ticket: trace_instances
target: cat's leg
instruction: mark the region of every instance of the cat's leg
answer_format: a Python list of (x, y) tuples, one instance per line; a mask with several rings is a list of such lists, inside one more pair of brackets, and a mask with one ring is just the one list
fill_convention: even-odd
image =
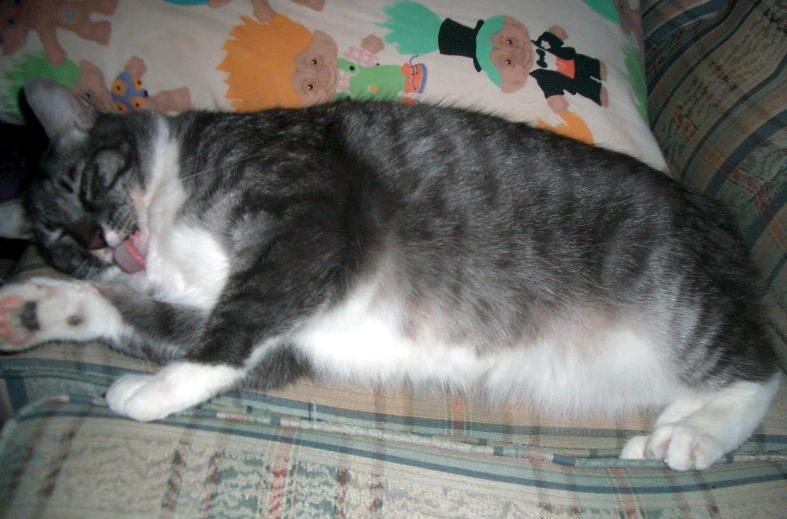
[(703, 470), (742, 444), (762, 422), (778, 389), (780, 379), (776, 375), (769, 380), (762, 382), (737, 381), (711, 394), (683, 397), (669, 405), (658, 418), (650, 435), (633, 437), (626, 444), (621, 454), (621, 459), (647, 459), (664, 461), (671, 469), (680, 471)]
[(167, 365), (154, 374), (136, 374), (124, 375), (112, 384), (105, 397), (108, 405), (115, 413), (143, 422), (158, 420), (175, 413), (180, 412), (205, 402), (219, 393), (236, 385), (246, 376), (245, 369), (226, 365), (213, 365), (182, 361), (178, 361)]
[(178, 361), (167, 365), (155, 374), (125, 374), (112, 385), (106, 395), (107, 404), (116, 413), (143, 422), (157, 420), (200, 404), (248, 379), (256, 387), (267, 389), (277, 388), (309, 373), (308, 363), (287, 345), (280, 345), (268, 349), (261, 360), (237, 367), (229, 364), (219, 363), (214, 364), (191, 361)]
[[(211, 365), (184, 361), (201, 333), (207, 313), (199, 309), (179, 306), (154, 300), (127, 286), (93, 284), (86, 282), (38, 278), (26, 283), (7, 286), (0, 289), (0, 351), (19, 351), (55, 340), (83, 342), (99, 340), (120, 351), (159, 362), (175, 361), (153, 375), (132, 374), (121, 377), (108, 391), (106, 398), (110, 408), (119, 413), (143, 421), (157, 419), (200, 403), (234, 384), (246, 374), (246, 370), (224, 365)], [(273, 370), (279, 369), (286, 364), (279, 355)]]
[[(241, 264), (231, 273), (194, 346), (183, 360), (174, 363), (151, 375), (134, 375), (122, 377), (110, 389), (106, 397), (111, 409), (119, 414), (141, 421), (157, 420), (190, 408), (254, 377), (265, 388), (279, 387), (308, 372), (308, 361), (289, 344), (288, 337), (296, 327), (326, 303), (336, 285), (340, 269), (338, 256), (343, 252), (335, 246), (338, 240), (322, 225), (326, 218), (310, 218), (295, 226), (299, 232), (277, 235), (277, 239), (253, 245), (264, 249), (254, 260)], [(309, 225), (318, 225), (325, 232), (311, 232)], [(258, 234), (248, 233), (259, 241)]]

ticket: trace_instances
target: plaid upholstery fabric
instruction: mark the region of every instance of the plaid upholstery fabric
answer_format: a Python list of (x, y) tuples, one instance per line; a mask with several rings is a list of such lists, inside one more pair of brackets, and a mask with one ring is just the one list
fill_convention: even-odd
[(778, 515), (787, 503), (783, 490), (787, 474), (787, 386), (757, 434), (724, 462), (702, 473), (678, 474), (655, 462), (620, 461), (616, 457), (626, 438), (648, 429), (655, 416), (645, 413), (619, 418), (558, 419), (542, 417), (525, 407), (509, 406), (492, 410), (451, 395), (350, 387), (328, 387), (307, 380), (276, 392), (234, 391), (185, 414), (154, 424), (140, 424), (111, 415), (101, 397), (109, 383), (124, 372), (153, 370), (154, 366), (95, 345), (54, 344), (2, 359), (0, 374), (17, 413), (3, 432), (0, 448), (5, 470), (0, 472), (0, 517), (122, 517), (119, 510), (129, 517), (496, 517), (538, 517), (581, 513), (588, 516), (669, 517), (706, 517), (747, 514)]
[(646, 47), (652, 47), (664, 39), (672, 38), (676, 30), (691, 26), (697, 22), (717, 17), (726, 4), (727, 0), (646, 0), (642, 2), (641, 9), (643, 24), (643, 28), (646, 32)]
[(780, 340), (775, 341), (782, 360), (787, 362), (787, 271), (785, 267), (787, 244), (787, 160), (787, 39), (785, 35), (787, 8), (783, 2), (772, 0), (754, 0), (746, 2), (727, 2), (721, 11), (713, 11), (714, 2), (688, 2), (696, 9), (704, 9), (711, 15), (683, 17), (689, 25), (670, 23), (681, 17), (671, 12), (677, 2), (667, 2), (671, 16), (658, 14), (663, 1), (644, 5), (646, 38), (650, 44), (647, 57), (650, 121), (672, 174), (691, 189), (721, 200), (733, 210), (746, 241), (768, 287), (773, 321)]
[(535, 517), (581, 513), (590, 516), (620, 515), (649, 517), (740, 515), (741, 511), (774, 515), (787, 504), (783, 490), (787, 474), (787, 386), (782, 391), (766, 421), (751, 440), (721, 463), (702, 473), (680, 474), (663, 468), (660, 462), (619, 461), (616, 457), (627, 438), (648, 429), (655, 416), (645, 413), (617, 418), (556, 419), (540, 416), (526, 407), (509, 406), (493, 409), (450, 395), (352, 387), (328, 387), (307, 380), (276, 392), (233, 391), (186, 414), (154, 424), (139, 424), (111, 415), (101, 397), (109, 383), (124, 372), (153, 370), (154, 366), (95, 345), (51, 344), (20, 355), (1, 358), (0, 377), (17, 412), (3, 433), (0, 448), (5, 470), (0, 473), (0, 518), (120, 516), (108, 512), (121, 509), (128, 517), (503, 517)]

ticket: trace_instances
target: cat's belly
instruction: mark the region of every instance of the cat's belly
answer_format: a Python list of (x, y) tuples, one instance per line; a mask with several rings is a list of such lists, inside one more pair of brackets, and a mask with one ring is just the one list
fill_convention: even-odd
[(519, 401), (557, 412), (618, 412), (641, 407), (663, 405), (679, 391), (680, 384), (669, 365), (649, 338), (631, 327), (617, 326), (600, 330), (589, 338), (585, 329), (582, 333), (572, 333), (568, 322), (559, 334), (551, 334), (533, 341), (524, 341), (514, 347), (484, 348), (484, 354), (472, 344), (448, 343), (435, 338), (412, 338), (400, 328), (396, 304), (386, 305), (372, 304), (372, 295), (360, 293), (348, 301), (316, 318), (292, 338), (295, 346), (308, 358), (316, 375), (329, 379), (368, 384), (400, 384), (405, 381), (418, 385), (435, 386), (482, 394), (493, 402)]
[(294, 337), (294, 343), (310, 359), (312, 368), (317, 375), (365, 383), (396, 383), (406, 380), (419, 384), (428, 383), (446, 384), (458, 389), (464, 389), (478, 381), (491, 366), (490, 359), (479, 358), (474, 349), (464, 345), (454, 344), (450, 345), (438, 342), (428, 343), (416, 341), (397, 330), (383, 315), (332, 315), (313, 323)]

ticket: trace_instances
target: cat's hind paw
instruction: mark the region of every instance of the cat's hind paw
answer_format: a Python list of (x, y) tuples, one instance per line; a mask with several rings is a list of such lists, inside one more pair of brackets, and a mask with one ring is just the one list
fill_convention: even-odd
[(726, 453), (718, 440), (693, 425), (677, 423), (678, 424), (666, 424), (656, 428), (650, 436), (637, 436), (630, 439), (624, 447), (620, 459), (644, 459), (664, 461), (669, 468), (678, 471), (703, 470), (709, 467)]

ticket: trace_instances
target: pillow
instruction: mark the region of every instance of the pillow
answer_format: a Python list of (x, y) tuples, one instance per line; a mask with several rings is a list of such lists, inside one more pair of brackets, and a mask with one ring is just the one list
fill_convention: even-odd
[(640, 10), (631, 8), (631, 1), (595, 0), (554, 0), (550, 2), (432, 0), (428, 1), (376, 0), (354, 2), (330, 0), (161, 0), (99, 0), (92, 2), (38, 0), (41, 9), (52, 9), (51, 24), (27, 18), (25, 10), (11, 2), (0, 3), (0, 21), (3, 57), (0, 63), (0, 118), (20, 122), (18, 95), (25, 78), (35, 75), (50, 77), (70, 87), (103, 110), (123, 111), (152, 108), (175, 113), (189, 108), (249, 110), (278, 106), (302, 106), (339, 99), (393, 99), (403, 103), (444, 103), (487, 111), (515, 120), (525, 121), (589, 142), (628, 153), (661, 170), (666, 165), (646, 123), (646, 96), (642, 64)]

